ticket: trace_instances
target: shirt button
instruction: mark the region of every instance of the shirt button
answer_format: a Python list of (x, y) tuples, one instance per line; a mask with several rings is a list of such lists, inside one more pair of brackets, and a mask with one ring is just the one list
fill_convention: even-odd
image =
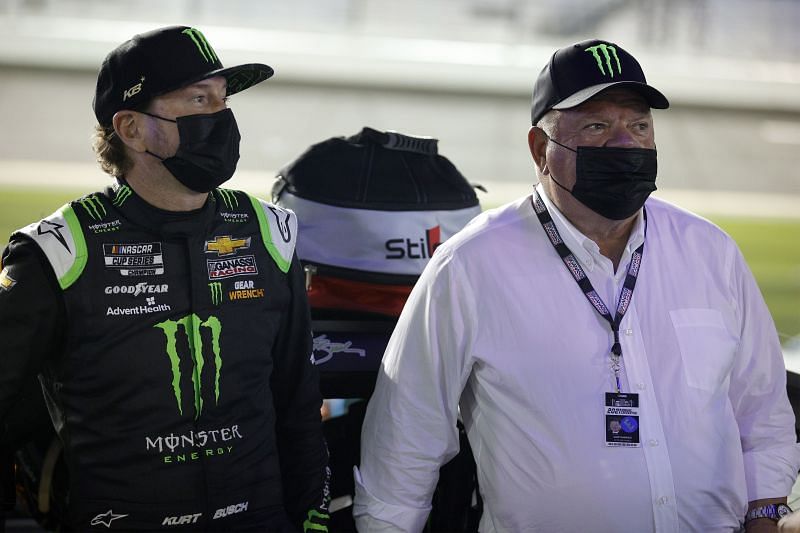
[(640, 382), (636, 384), (638, 385), (637, 386), (638, 390), (644, 390), (646, 389), (646, 385), (644, 383)]
[(625, 330), (624, 331), (625, 335), (629, 336), (633, 335), (633, 330), (631, 329), (627, 329)]
[(658, 499), (658, 504), (661, 505), (665, 505), (669, 502), (669, 498), (667, 496), (663, 496)]
[(658, 446), (659, 442), (658, 440), (654, 439), (650, 439), (648, 442), (649, 446), (654, 447)]

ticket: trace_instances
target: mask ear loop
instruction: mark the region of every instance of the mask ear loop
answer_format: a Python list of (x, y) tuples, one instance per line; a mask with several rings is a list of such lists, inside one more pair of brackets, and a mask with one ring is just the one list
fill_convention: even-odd
[[(572, 148), (561, 143), (552, 138), (545, 132), (545, 136), (547, 137), (548, 141), (552, 141), (555, 144), (559, 146), (577, 154), (577, 150), (573, 149)], [(550, 177), (554, 183), (567, 192), (572, 194), (572, 190), (568, 189), (557, 180), (555, 176), (551, 170)]]
[[(151, 117), (165, 121), (177, 124), (177, 120), (170, 119), (154, 114), (142, 110), (138, 110), (138, 112)], [(167, 158), (163, 158), (146, 149), (144, 152), (154, 157), (162, 162)]]

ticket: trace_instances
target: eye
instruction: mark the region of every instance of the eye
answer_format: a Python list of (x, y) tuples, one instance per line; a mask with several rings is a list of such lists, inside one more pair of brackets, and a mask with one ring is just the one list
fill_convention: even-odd
[(583, 128), (591, 132), (603, 132), (606, 127), (607, 126), (603, 123), (591, 123), (587, 125)]

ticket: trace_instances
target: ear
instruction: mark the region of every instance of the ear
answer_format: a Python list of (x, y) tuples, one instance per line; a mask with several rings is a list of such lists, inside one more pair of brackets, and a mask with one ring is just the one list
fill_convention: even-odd
[(548, 142), (548, 138), (543, 129), (533, 125), (529, 130), (528, 135), (528, 142), (530, 152), (539, 172), (544, 175), (548, 174), (549, 172), (546, 165), (546, 150)]
[(124, 110), (115, 113), (112, 119), (112, 124), (117, 135), (124, 144), (136, 152), (146, 152), (144, 136), (144, 116), (131, 110)]

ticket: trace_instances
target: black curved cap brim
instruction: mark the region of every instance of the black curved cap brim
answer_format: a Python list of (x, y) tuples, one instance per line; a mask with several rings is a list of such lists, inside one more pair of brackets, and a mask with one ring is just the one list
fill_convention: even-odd
[(273, 76), (274, 71), (270, 66), (259, 63), (250, 63), (237, 66), (225, 68), (213, 72), (207, 77), (220, 76), (224, 76), (227, 81), (227, 94), (232, 95), (244, 90), (268, 79)]
[(663, 94), (652, 86), (643, 83), (630, 81), (621, 81), (595, 85), (583, 89), (566, 98), (557, 104), (553, 105), (551, 109), (556, 109), (560, 110), (573, 108), (583, 103), (602, 92), (613, 87), (621, 87), (630, 89), (638, 93), (643, 96), (651, 108), (660, 109), (667, 109), (669, 106), (669, 102)]

